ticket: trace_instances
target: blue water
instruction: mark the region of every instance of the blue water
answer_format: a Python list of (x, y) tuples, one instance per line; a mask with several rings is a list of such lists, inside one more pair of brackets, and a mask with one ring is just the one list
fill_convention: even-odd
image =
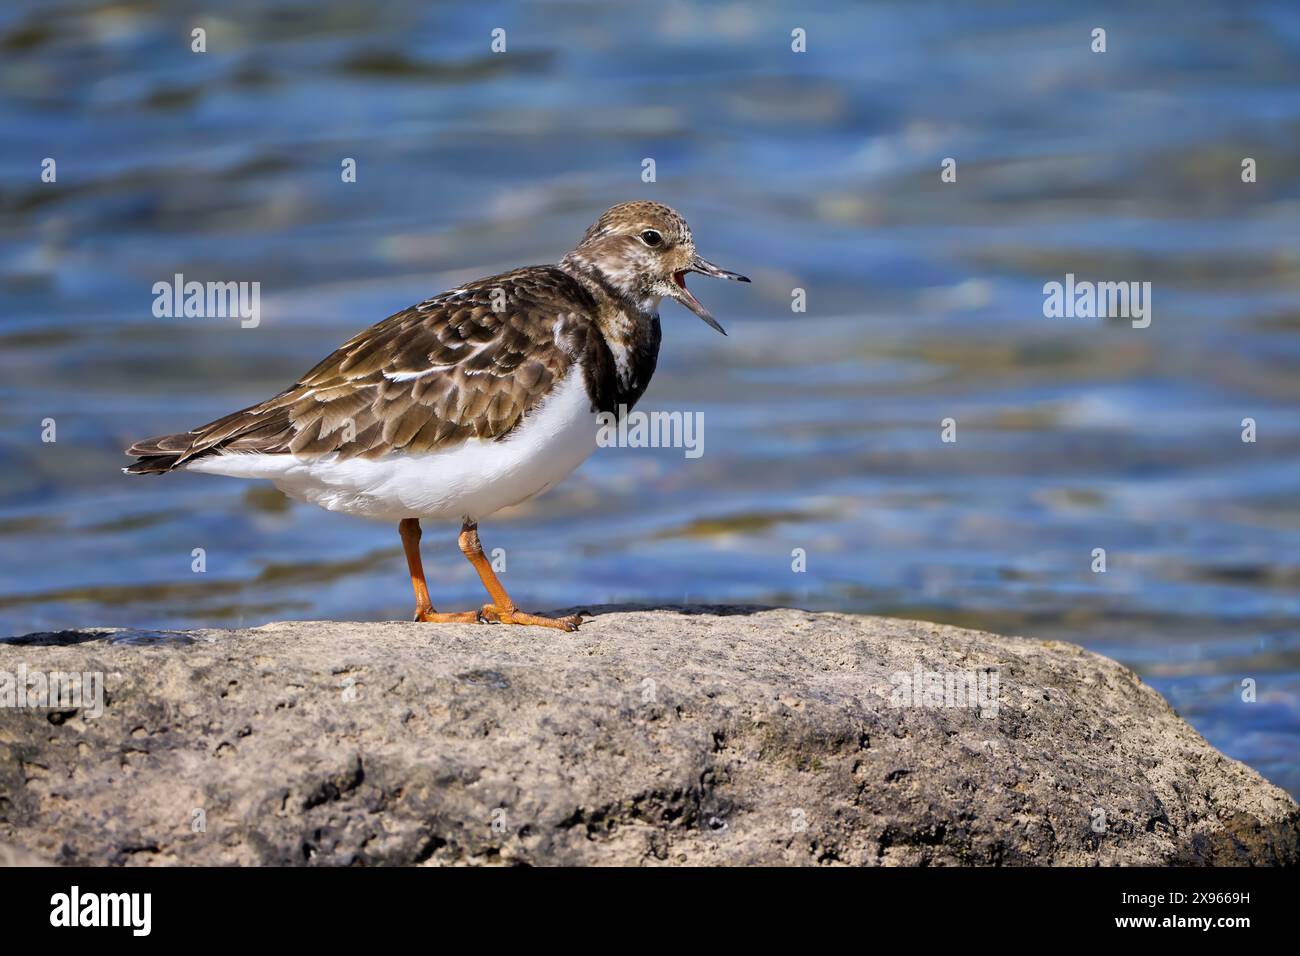
[[(703, 412), (706, 451), (605, 449), (547, 497), (482, 525), (485, 546), (507, 551), (506, 585), (526, 608), (619, 602), (761, 602), (901, 615), (1080, 643), (1132, 665), (1214, 744), (1300, 795), (1300, 410), (1300, 246), (1300, 9), (1293, 3), (921, 4), (267, 3), (68, 3), (9, 0), (0, 18), (0, 634), (94, 624), (164, 628), (257, 623), (285, 617), (406, 618), (412, 605), (394, 529), (289, 503), (272, 489), (201, 475), (132, 480), (118, 473), (128, 441), (197, 424), (278, 391), (357, 329), (464, 279), (561, 256), (605, 206), (631, 197), (665, 200), (690, 219), (703, 255), (755, 278), (753, 286), (692, 281), (731, 335), (724, 339), (666, 303), (664, 350), (645, 408)], [(1069, 273), (1081, 279), (1152, 282), (1152, 325), (1043, 317), (1043, 285)], [(262, 322), (153, 318), (151, 285), (180, 272), (190, 279), (261, 282)], [(425, 529), (426, 568), (439, 607), (471, 607), (482, 599), (449, 527)], [(208, 29), (208, 53), (189, 51), (193, 26)], [(42, 158), (57, 159), (57, 183), (39, 182)], [(358, 182), (340, 182), (342, 158), (358, 160)], [(808, 53), (790, 52), (792, 28), (807, 30)], [(944, 157), (958, 160), (957, 183), (939, 181)], [(1107, 53), (1089, 50), (1095, 26), (1107, 28)], [(1244, 156), (1257, 160), (1258, 182), (1240, 181)], [(1244, 417), (1257, 420), (1258, 442), (1239, 440)], [(959, 422), (955, 444), (938, 440), (946, 417)], [(489, 51), (495, 27), (507, 30), (507, 53)], [(657, 183), (641, 182), (643, 158), (656, 159)], [(192, 549), (205, 549), (207, 573), (191, 573)], [(1107, 572), (1091, 572), (1093, 548), (1106, 548)], [(807, 312), (790, 311), (793, 288), (806, 289)], [(41, 442), (42, 420), (55, 420), (57, 442)], [(791, 571), (795, 548), (807, 552), (807, 571)]]

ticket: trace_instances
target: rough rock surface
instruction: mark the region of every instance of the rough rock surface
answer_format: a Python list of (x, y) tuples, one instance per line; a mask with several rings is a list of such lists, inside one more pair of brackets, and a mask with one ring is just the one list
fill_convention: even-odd
[[(96, 864), (1017, 864), (1297, 863), (1300, 810), (1287, 794), (1210, 746), (1127, 668), (1072, 645), (1012, 638), (924, 623), (787, 610), (688, 609), (602, 613), (576, 634), (485, 625), (293, 622), (247, 630), (175, 632), (84, 631), (13, 638), (0, 644), (0, 671), (101, 671), (107, 676), (104, 712), (0, 708), (0, 838), (9, 859)], [(970, 707), (895, 706), (896, 673), (995, 671), (997, 714)]]

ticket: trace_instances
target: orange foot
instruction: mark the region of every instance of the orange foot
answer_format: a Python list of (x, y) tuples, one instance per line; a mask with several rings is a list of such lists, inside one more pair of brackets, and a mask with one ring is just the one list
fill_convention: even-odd
[(430, 608), (423, 608), (417, 607), (412, 620), (418, 622), (441, 623), (479, 623), (482, 619), (479, 612), (472, 611), (460, 612), (438, 612)]
[(563, 630), (569, 632), (576, 632), (582, 623), (582, 618), (577, 615), (561, 618), (552, 618), (524, 613), (510, 605), (503, 609), (491, 603), (484, 605), (479, 613), (482, 619), (492, 623), (541, 626)]

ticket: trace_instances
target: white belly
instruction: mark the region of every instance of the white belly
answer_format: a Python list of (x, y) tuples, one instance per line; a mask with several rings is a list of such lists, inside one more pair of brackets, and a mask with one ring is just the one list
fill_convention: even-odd
[(227, 454), (198, 459), (185, 467), (190, 471), (271, 480), (285, 495), (332, 510), (390, 522), (410, 517), (437, 519), (479, 519), (543, 493), (574, 470), (596, 449), (597, 425), (580, 368), (575, 365), (538, 408), (534, 408), (510, 436), (502, 441), (471, 440), (453, 449), (409, 455), (400, 454), (374, 460), (355, 458), (340, 461), (333, 455), (314, 460), (299, 459), (290, 454)]

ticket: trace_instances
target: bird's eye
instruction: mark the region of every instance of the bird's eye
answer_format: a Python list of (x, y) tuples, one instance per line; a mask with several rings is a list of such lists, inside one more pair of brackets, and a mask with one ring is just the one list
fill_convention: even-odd
[(640, 238), (647, 246), (656, 247), (662, 243), (663, 239), (662, 235), (657, 230), (649, 229), (644, 231), (640, 234)]

